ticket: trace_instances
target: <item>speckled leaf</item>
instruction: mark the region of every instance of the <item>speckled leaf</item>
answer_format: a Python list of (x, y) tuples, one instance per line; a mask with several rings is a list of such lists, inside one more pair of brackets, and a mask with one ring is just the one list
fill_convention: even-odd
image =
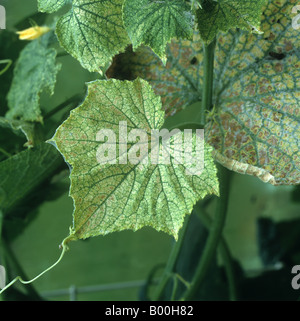
[[(56, 33), (63, 48), (80, 62), (82, 66), (90, 71), (94, 71), (101, 72), (102, 68), (109, 64), (113, 56), (124, 50), (130, 41), (123, 25), (122, 14), (122, 8), (123, 0), (100, 0), (96, 1), (82, 0), (71, 0), (72, 5), (71, 10), (58, 20), (56, 28)], [(47, 2), (40, 0), (40, 5), (43, 3), (46, 7)]]
[(291, 25), (291, 11), (296, 1), (271, 1), (265, 9), (261, 27), (264, 32), (261, 36), (240, 32), (236, 34), (232, 33), (220, 37), (217, 58), (215, 102), (217, 111), (212, 117), (206, 128), (207, 138), (217, 151), (216, 156), (219, 161), (229, 168), (233, 166), (236, 171), (249, 173), (258, 176), (264, 181), (268, 181), (273, 184), (300, 184), (300, 156), (299, 152), (300, 138), (300, 109), (300, 70), (299, 31), (293, 29)]
[(112, 65), (108, 70), (106, 74), (108, 78), (127, 79), (134, 79), (137, 77), (147, 79), (152, 86), (156, 94), (161, 96), (163, 108), (168, 116), (172, 115), (187, 106), (200, 100), (202, 95), (203, 72), (202, 63), (203, 58), (202, 51), (202, 45), (198, 34), (194, 34), (194, 42), (187, 40), (172, 40), (171, 44), (167, 45), (166, 54), (168, 59), (165, 67), (159, 58), (148, 47), (142, 46), (135, 52), (128, 50), (124, 53), (117, 56)]
[(259, 29), (263, 5), (268, 1), (264, 0), (230, 0), (216, 1), (206, 0), (202, 2), (202, 8), (197, 9), (197, 17), (198, 27), (203, 41), (207, 44), (212, 41), (219, 31), (227, 32), (229, 30), (233, 28), (238, 28), (250, 31), (260, 32)]
[[(186, 166), (182, 164), (176, 164), (172, 156), (170, 164), (154, 164), (149, 161), (145, 164), (142, 160), (136, 164), (120, 164), (120, 155), (116, 156), (116, 164), (104, 164), (97, 161), (97, 152), (102, 143), (96, 137), (100, 129), (111, 129), (115, 133), (117, 146), (122, 143), (119, 139), (119, 122), (127, 122), (127, 129), (141, 129), (146, 130), (149, 142), (151, 129), (160, 129), (164, 122), (164, 113), (161, 109), (160, 97), (156, 96), (147, 82), (138, 79), (133, 82), (114, 80), (89, 82), (88, 95), (84, 103), (72, 111), (70, 116), (58, 129), (53, 139), (58, 149), (72, 167), (70, 194), (74, 200), (75, 205), (73, 230), (68, 239), (84, 238), (127, 229), (137, 230), (145, 226), (151, 226), (158, 230), (164, 231), (177, 238), (178, 231), (182, 225), (185, 214), (189, 214), (197, 200), (211, 193), (218, 194), (218, 181), (216, 175), (216, 169), (211, 154), (211, 147), (205, 144), (204, 151), (205, 168), (199, 176), (186, 174)], [(134, 145), (129, 143), (124, 154), (129, 154)], [(124, 133), (120, 136), (124, 138)]]
[(69, 3), (73, 0), (38, 0), (38, 10), (42, 12), (46, 12), (51, 13), (56, 11), (68, 3)]
[[(264, 14), (262, 18), (261, 29), (264, 33), (260, 35), (252, 34), (241, 30), (237, 32), (230, 31), (226, 34), (220, 34), (217, 42), (215, 66), (215, 86), (213, 100), (215, 107), (208, 117), (208, 123), (206, 127), (206, 140), (215, 147), (215, 158), (224, 165), (236, 171), (257, 176), (264, 181), (268, 181), (273, 184), (300, 184), (300, 165), (299, 146), (300, 142), (299, 113), (300, 96), (299, 91), (300, 85), (299, 81), (300, 77), (299, 30), (292, 29), (292, 8), (297, 4), (297, 0), (289, 1), (284, 0), (278, 1), (271, 0), (263, 10)], [(127, 62), (126, 71), (132, 78), (139, 76), (149, 80), (155, 91), (163, 97), (164, 108), (171, 108), (167, 105), (172, 103), (173, 109), (167, 109), (169, 115), (174, 113), (192, 102), (198, 96), (201, 100), (202, 73), (198, 73), (198, 63), (202, 61), (202, 50), (198, 43), (187, 41), (173, 41), (168, 49), (168, 62), (165, 68), (160, 64), (148, 53), (129, 55), (123, 59)], [(116, 76), (118, 67), (108, 71), (112, 76)]]
[(134, 50), (142, 44), (150, 46), (157, 55), (165, 61), (166, 56), (165, 55), (166, 44), (173, 38), (184, 38), (191, 39), (193, 34), (193, 17), (191, 13), (191, 6), (182, 0), (164, 0), (160, 1), (142, 0), (125, 0), (123, 10), (124, 25), (132, 42)]
[(56, 81), (56, 76), (62, 65), (56, 63), (56, 50), (48, 47), (52, 34), (49, 33), (29, 43), (22, 51), (19, 57), (14, 70), (14, 75), (11, 87), (7, 97), (9, 109), (6, 115), (7, 118), (12, 119), (18, 119), (26, 121), (39, 122), (43, 121), (39, 104), (40, 92), (47, 90), (51, 96), (53, 94)]

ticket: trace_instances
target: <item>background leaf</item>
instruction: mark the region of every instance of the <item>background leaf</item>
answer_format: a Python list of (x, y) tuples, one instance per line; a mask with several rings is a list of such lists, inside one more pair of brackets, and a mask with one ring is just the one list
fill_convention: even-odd
[[(6, 96), (9, 91), (10, 87), (13, 77), (13, 71), (20, 52), (24, 48), (25, 42), (20, 42), (17, 35), (15, 32), (11, 32), (7, 30), (0, 30), (0, 60), (12, 59), (13, 63), (5, 73), (0, 76), (1, 85), (0, 88), (0, 116), (4, 116), (8, 109), (7, 105)], [(3, 65), (1, 65), (2, 70)]]
[(62, 163), (59, 153), (51, 146), (45, 143), (43, 143), (34, 148), (23, 151), (15, 155), (4, 161), (0, 162), (0, 208), (5, 215), (8, 212), (27, 196), (40, 184), (48, 177), (49, 173), (53, 174)]
[(56, 81), (56, 76), (62, 65), (56, 63), (56, 50), (49, 47), (52, 35), (49, 33), (29, 43), (22, 51), (16, 64), (14, 71), (14, 77), (7, 97), (9, 110), (6, 114), (6, 117), (10, 119), (17, 119), (34, 122), (42, 122), (42, 117), (39, 102), (40, 93), (46, 89), (51, 95), (53, 94)]
[(238, 28), (246, 30), (259, 32), (259, 29), (263, 5), (266, 3), (266, 0), (228, 0), (218, 1), (204, 0), (202, 3), (202, 8), (198, 8), (196, 16), (201, 37), (206, 44), (209, 44), (215, 37), (220, 30), (226, 32), (233, 28)]
[(206, 128), (208, 140), (217, 151), (217, 156), (220, 162), (226, 166), (240, 172), (245, 172), (259, 177), (265, 181), (269, 181), (273, 184), (300, 184), (300, 160), (299, 155), (300, 133), (300, 113), (299, 108), (300, 98), (299, 91), (300, 87), (299, 50), (299, 31), (293, 29), (291, 25), (291, 12), (294, 4), (290, 1), (282, 0), (280, 1), (270, 1), (265, 9), (261, 27), (264, 34), (259, 36), (242, 32), (236, 33), (229, 33), (225, 36), (220, 36), (216, 63), (217, 67), (215, 77), (215, 103), (217, 111), (212, 117)]
[[(111, 128), (118, 138), (119, 132), (119, 121), (126, 121), (129, 129), (137, 128), (145, 129), (149, 138), (151, 129), (160, 129), (164, 121), (164, 113), (161, 109), (160, 98), (154, 94), (149, 84), (139, 79), (133, 82), (125, 82), (116, 80), (98, 81), (89, 84), (89, 91), (85, 102), (79, 107), (72, 111), (70, 117), (58, 129), (53, 139), (59, 150), (64, 156), (67, 162), (72, 165), (70, 194), (73, 198), (75, 204), (74, 219), (74, 231), (70, 238), (83, 238), (128, 229), (136, 230), (146, 226), (151, 226), (158, 230), (162, 230), (176, 237), (186, 214), (190, 213), (196, 201), (208, 194), (218, 194), (218, 183), (215, 166), (210, 154), (210, 147), (205, 144), (205, 165), (204, 170), (200, 176), (186, 174), (184, 165), (174, 163), (171, 157), (171, 164), (130, 164), (98, 164), (96, 157), (97, 148), (101, 145), (96, 139), (96, 134), (100, 129)], [(117, 140), (117, 144), (122, 143)]]
[(108, 78), (127, 79), (131, 80), (140, 77), (149, 81), (155, 93), (161, 96), (163, 108), (166, 112), (166, 116), (173, 115), (185, 107), (193, 103), (201, 100), (202, 92), (203, 76), (202, 59), (203, 61), (202, 45), (199, 34), (194, 34), (194, 41), (184, 40), (172, 40), (171, 44), (167, 46), (166, 52), (167, 56), (167, 62), (165, 66), (149, 47), (140, 46), (134, 54), (129, 48), (125, 53), (119, 55), (115, 58), (113, 63), (106, 73)]
[(134, 50), (140, 45), (143, 44), (150, 46), (157, 55), (165, 61), (165, 52), (166, 44), (173, 38), (187, 38), (191, 39), (193, 34), (193, 17), (190, 10), (190, 5), (181, 0), (170, 1), (170, 0), (155, 1), (145, 0), (125, 0), (123, 10), (124, 25), (132, 42)]

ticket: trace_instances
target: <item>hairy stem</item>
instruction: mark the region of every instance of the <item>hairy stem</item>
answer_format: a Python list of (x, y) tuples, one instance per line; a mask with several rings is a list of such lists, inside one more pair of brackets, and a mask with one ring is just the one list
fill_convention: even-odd
[(217, 205), (214, 220), (212, 224), (210, 233), (207, 240), (201, 259), (197, 267), (190, 287), (186, 291), (183, 296), (182, 300), (193, 300), (205, 278), (216, 252), (221, 236), (225, 221), (227, 210), (229, 191), (229, 171), (219, 165), (220, 196), (217, 203)]

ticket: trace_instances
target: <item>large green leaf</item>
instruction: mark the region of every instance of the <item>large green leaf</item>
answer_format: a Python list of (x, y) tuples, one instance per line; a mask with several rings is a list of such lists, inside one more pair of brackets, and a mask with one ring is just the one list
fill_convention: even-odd
[[(215, 149), (215, 157), (222, 164), (235, 171), (254, 175), (273, 184), (300, 184), (300, 174), (299, 142), (300, 138), (299, 117), (299, 80), (300, 76), (299, 59), (299, 31), (292, 28), (292, 8), (297, 2), (284, 0), (278, 1), (270, 0), (264, 9), (261, 25), (261, 29), (264, 33), (260, 35), (253, 34), (243, 31), (231, 31), (218, 37), (215, 57), (214, 94), (213, 100), (215, 107), (208, 117), (208, 123), (206, 127), (206, 139)], [(138, 76), (149, 80), (155, 91), (163, 97), (163, 105), (170, 115), (197, 100), (201, 100), (202, 79), (203, 75), (201, 64), (203, 54), (199, 38), (195, 37), (195, 41), (173, 41), (167, 50), (168, 62), (165, 68), (146, 48), (132, 55), (128, 54), (120, 59), (120, 63), (126, 63), (126, 71), (133, 79)], [(117, 65), (108, 71), (108, 76), (116, 77), (121, 67)], [(173, 109), (168, 108), (171, 101)]]
[(260, 36), (240, 32), (236, 34), (232, 33), (219, 37), (219, 43), (217, 55), (216, 83), (215, 97), (216, 113), (212, 115), (206, 129), (208, 140), (216, 149), (216, 157), (222, 164), (239, 172), (245, 172), (259, 177), (264, 181), (268, 181), (274, 184), (300, 184), (300, 157), (299, 153), (300, 135), (300, 97), (299, 38), (299, 31), (292, 29), (291, 13), (293, 6), (293, 1), (282, 0), (280, 1), (270, 1), (264, 12), (261, 27), (264, 34)]
[(226, 32), (232, 28), (238, 28), (251, 31), (260, 32), (259, 29), (263, 5), (268, 1), (264, 0), (224, 0), (220, 1), (204, 0), (202, 3), (202, 8), (197, 9), (197, 15), (198, 27), (202, 38), (206, 44), (210, 43), (220, 30)]
[[(189, 214), (197, 200), (211, 193), (218, 194), (218, 181), (216, 175), (216, 169), (211, 154), (211, 148), (205, 144), (204, 157), (205, 168), (200, 176), (190, 175), (186, 171), (189, 166), (184, 164), (177, 164), (172, 156), (169, 164), (154, 164), (150, 161), (144, 163), (148, 158), (148, 140), (144, 137), (140, 136), (146, 150), (140, 148), (140, 159), (136, 163), (128, 162), (123, 165), (124, 155), (137, 153), (136, 144), (131, 144), (117, 157), (116, 164), (104, 164), (97, 161), (97, 153), (102, 144), (97, 137), (99, 131), (106, 128), (115, 131), (117, 147), (125, 142), (118, 139), (119, 133), (123, 140), (127, 133), (121, 133), (120, 122), (126, 122), (128, 130), (142, 129), (147, 132), (146, 137), (150, 139), (150, 130), (159, 130), (164, 122), (164, 113), (161, 109), (160, 97), (156, 96), (147, 82), (138, 79), (133, 82), (115, 80), (103, 81), (96, 81), (89, 84), (88, 96), (83, 104), (71, 112), (70, 116), (58, 129), (53, 139), (58, 149), (64, 156), (66, 161), (72, 165), (70, 194), (74, 200), (75, 207), (73, 232), (70, 239), (83, 238), (128, 229), (136, 230), (146, 226), (151, 226), (158, 230), (162, 230), (176, 237), (178, 232), (182, 225), (185, 214)], [(173, 148), (178, 145), (173, 144)]]
[(124, 4), (123, 13), (124, 23), (129, 36), (132, 42), (134, 50), (140, 45), (143, 44), (150, 46), (157, 55), (165, 60), (165, 52), (166, 44), (173, 38), (187, 38), (191, 39), (193, 34), (193, 17), (190, 11), (191, 9), (190, 5), (182, 0), (164, 0), (160, 1), (142, 0), (125, 0)]
[[(123, 25), (122, 14), (122, 8), (123, 0), (100, 0), (96, 1), (82, 0), (71, 0), (72, 5), (71, 10), (58, 20), (56, 30), (57, 35), (62, 47), (80, 62), (82, 66), (90, 71), (94, 71), (101, 72), (101, 68), (104, 68), (111, 60), (114, 55), (124, 50), (130, 41)], [(49, 0), (39, 0), (39, 6), (48, 12), (51, 6)]]
[(48, 47), (53, 35), (49, 33), (37, 39), (28, 44), (22, 51), (16, 64), (14, 71), (14, 76), (10, 90), (7, 96), (9, 110), (6, 115), (7, 118), (12, 119), (18, 119), (26, 121), (38, 122), (42, 122), (42, 117), (39, 103), (40, 93), (46, 89), (51, 94), (53, 94), (56, 81), (56, 76), (62, 65), (56, 63), (56, 50)]

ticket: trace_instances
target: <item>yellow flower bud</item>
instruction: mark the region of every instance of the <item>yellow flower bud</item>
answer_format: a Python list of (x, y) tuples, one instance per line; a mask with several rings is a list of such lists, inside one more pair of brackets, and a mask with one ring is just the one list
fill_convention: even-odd
[(36, 26), (20, 31), (18, 31), (17, 34), (19, 34), (19, 39), (22, 40), (33, 40), (38, 38), (51, 30), (49, 27), (43, 26), (42, 27), (38, 26)]

